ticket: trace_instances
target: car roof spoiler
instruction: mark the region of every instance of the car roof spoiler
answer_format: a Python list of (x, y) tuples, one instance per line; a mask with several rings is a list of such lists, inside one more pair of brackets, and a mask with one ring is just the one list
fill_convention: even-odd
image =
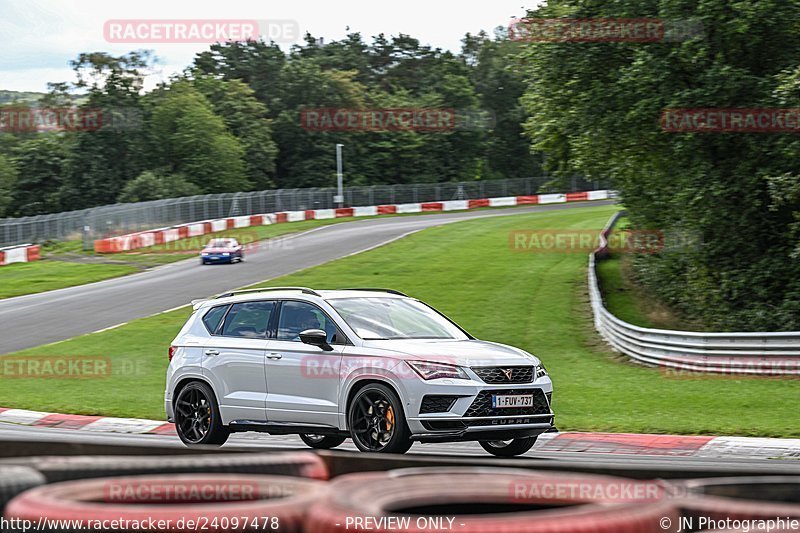
[(245, 289), (229, 291), (215, 297), (215, 299), (224, 298), (241, 294), (275, 291), (297, 291), (319, 297), (322, 296), (316, 291), (306, 287), (300, 287), (293, 286), (289, 287), (270, 287), (251, 289)]
[(360, 291), (379, 292), (383, 292), (401, 296), (405, 297), (409, 297), (408, 295), (402, 292), (393, 289), (379, 288), (357, 287), (350, 287), (346, 288), (338, 289), (339, 290)]

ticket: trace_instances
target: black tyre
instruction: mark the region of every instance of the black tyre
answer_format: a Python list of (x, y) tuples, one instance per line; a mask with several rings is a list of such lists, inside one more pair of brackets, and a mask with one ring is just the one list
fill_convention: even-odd
[(479, 441), (482, 448), (491, 454), (500, 457), (512, 457), (521, 455), (530, 450), (537, 440), (537, 437), (528, 437), (507, 441)]
[(347, 439), (345, 437), (330, 435), (299, 434), (304, 443), (310, 447), (316, 449), (330, 449), (340, 445)]
[[(406, 471), (352, 473), (339, 476), (328, 484), (329, 489), (307, 513), (305, 532), (322, 533), (340, 533), (348, 529), (340, 524), (399, 523), (406, 518), (406, 527), (396, 527), (395, 531), (426, 533), (446, 529), (417, 517), (446, 517), (457, 525), (451, 528), (459, 533), (653, 533), (666, 531), (663, 524), (677, 524), (679, 514), (672, 500), (652, 482), (582, 474), (479, 467), (424, 468), (410, 474)], [(553, 490), (554, 487), (581, 487), (581, 490)], [(373, 526), (375, 530), (391, 531), (390, 527)], [(368, 526), (352, 528), (367, 531)]]
[(202, 382), (191, 382), (181, 390), (175, 402), (175, 424), (178, 435), (183, 442), (189, 446), (198, 445), (220, 446), (225, 443), (230, 435), (229, 429), (223, 426), (219, 409), (214, 393), (208, 385)]
[[(321, 481), (281, 476), (263, 476), (240, 474), (191, 474), (185, 475), (119, 477), (79, 480), (41, 486), (21, 494), (8, 504), (5, 517), (17, 523), (32, 522), (38, 531), (65, 533), (79, 533), (87, 531), (101, 531), (97, 524), (104, 524), (102, 531), (123, 531), (127, 533), (148, 530), (143, 524), (161, 523), (167, 525), (158, 530), (175, 532), (208, 530), (219, 532), (248, 532), (279, 531), (285, 533), (299, 533), (305, 531), (304, 524), (309, 507), (327, 493), (327, 484)], [(144, 487), (164, 487), (170, 490), (138, 490)], [(150, 525), (150, 532), (159, 529)]]
[(81, 479), (141, 475), (210, 473), (221, 474), (261, 474), (303, 477), (324, 480), (329, 479), (329, 472), (324, 462), (316, 455), (308, 450), (303, 452), (275, 453), (212, 454), (167, 456), (75, 456), (34, 458), (31, 462), (31, 467), (39, 471), (49, 483)]
[(0, 517), (6, 505), (12, 498), (29, 489), (42, 485), (46, 483), (45, 477), (34, 469), (22, 466), (0, 466)]
[(403, 454), (410, 448), (412, 443), (401, 402), (395, 393), (387, 386), (377, 383), (372, 383), (363, 387), (354, 395), (348, 410), (348, 425), (352, 440), (358, 449), (365, 452)]

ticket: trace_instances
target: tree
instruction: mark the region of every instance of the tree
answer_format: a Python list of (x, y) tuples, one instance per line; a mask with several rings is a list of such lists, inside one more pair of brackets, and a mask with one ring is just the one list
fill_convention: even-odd
[(279, 148), (276, 184), (281, 188), (330, 186), (334, 182), (335, 170), (335, 161), (332, 157), (337, 143), (352, 143), (354, 138), (349, 132), (326, 132), (308, 131), (301, 126), (300, 112), (304, 108), (364, 108), (366, 87), (354, 80), (356, 73), (352, 71), (323, 71), (314, 59), (294, 59), (284, 70), (283, 77), (286, 81), (284, 103), (286, 110), (282, 111), (273, 123), (274, 138)]
[(26, 216), (56, 212), (61, 209), (61, 189), (63, 185), (72, 147), (71, 137), (59, 134), (39, 134), (39, 136), (22, 142), (14, 151), (13, 162), (18, 171), (12, 210), (15, 216)]
[(161, 169), (168, 174), (180, 174), (207, 193), (232, 192), (250, 190), (252, 185), (246, 176), (244, 158), (245, 152), (238, 140), (227, 130), (224, 120), (215, 114), (209, 101), (186, 80), (181, 80), (152, 94), (150, 103), (151, 168)]
[(144, 73), (149, 63), (149, 54), (134, 52), (117, 58), (104, 53), (82, 54), (72, 63), (76, 76), (75, 88), (87, 91), (89, 95), (79, 109), (86, 113), (95, 113), (101, 117), (96, 123), (75, 133), (75, 142), (61, 194), (63, 208), (75, 209), (107, 203), (110, 198), (116, 198), (126, 183), (139, 174), (145, 167), (147, 157), (140, 93), (142, 89)]
[(800, 28), (785, 23), (800, 16), (798, 3), (744, 1), (733, 4), (720, 0), (699, 3), (687, 0), (607, 1), (560, 0), (537, 9), (532, 16), (584, 18), (609, 17), (631, 18), (650, 17), (669, 21), (694, 18), (702, 24), (703, 33), (670, 43), (527, 43), (519, 56), (529, 84), (522, 101), (530, 118), (524, 127), (535, 149), (546, 153), (549, 169), (563, 176), (577, 171), (590, 177), (612, 176), (630, 213), (632, 227), (695, 235), (702, 244), (637, 258), (634, 271), (646, 286), (690, 317), (706, 323), (708, 327), (752, 330), (800, 329), (800, 264), (790, 256), (797, 243), (790, 228), (795, 221), (791, 209), (777, 204), (769, 189), (770, 178), (794, 172), (800, 147), (794, 135), (772, 134), (667, 133), (659, 128), (659, 116), (665, 108), (799, 107), (790, 79), (800, 53)]
[(188, 182), (184, 177), (177, 175), (159, 175), (147, 170), (126, 184), (118, 199), (119, 202), (139, 202), (170, 198), (176, 198), (201, 194), (201, 189), (196, 185)]
[(484, 178), (521, 178), (542, 175), (541, 155), (532, 153), (529, 140), (524, 136), (522, 125), (529, 117), (519, 100), (526, 88), (520, 64), (517, 59), (520, 49), (520, 44), (509, 40), (504, 31), (493, 41), (483, 32), (476, 36), (467, 35), (463, 41), (462, 57), (472, 66), (471, 79), (480, 100), (480, 108), (491, 113), (492, 124), (482, 147), (485, 154)]
[(251, 88), (259, 100), (266, 104), (272, 119), (285, 109), (281, 101), (284, 95), (282, 70), (287, 62), (286, 56), (277, 44), (247, 40), (213, 44), (210, 50), (197, 55), (194, 62), (194, 68), (197, 72), (226, 80), (240, 80)]
[(0, 155), (0, 217), (6, 217), (9, 206), (13, 200), (13, 195), (16, 185), (17, 173), (15, 169), (5, 156)]
[(225, 81), (207, 76), (201, 76), (194, 80), (193, 85), (210, 101), (215, 113), (223, 119), (228, 130), (237, 138), (244, 151), (244, 160), (246, 176), (256, 190), (274, 188), (275, 161), (278, 149), (272, 138), (271, 121), (268, 117), (267, 107), (256, 99), (253, 91), (249, 86), (238, 80)]

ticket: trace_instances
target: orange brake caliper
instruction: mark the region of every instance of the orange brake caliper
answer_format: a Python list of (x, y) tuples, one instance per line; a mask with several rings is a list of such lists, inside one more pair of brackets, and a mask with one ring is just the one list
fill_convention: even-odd
[(393, 408), (389, 407), (386, 414), (387, 426), (386, 431), (391, 431), (394, 425), (394, 415)]

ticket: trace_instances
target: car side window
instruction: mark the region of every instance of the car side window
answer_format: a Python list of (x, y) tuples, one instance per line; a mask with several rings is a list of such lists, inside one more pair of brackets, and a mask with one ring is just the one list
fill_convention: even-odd
[(222, 329), (221, 335), (234, 337), (257, 338), (266, 338), (267, 331), (271, 316), (275, 308), (275, 302), (269, 301), (261, 301), (257, 302), (245, 302), (233, 304), (225, 319)]
[(314, 305), (305, 302), (295, 301), (286, 301), (282, 304), (277, 333), (277, 340), (300, 342), (299, 334), (308, 329), (321, 329), (326, 331), (329, 344), (345, 344), (345, 339), (331, 319), (320, 309)]
[(220, 306), (214, 307), (205, 313), (202, 320), (209, 333), (213, 334), (216, 332), (219, 325), (229, 306), (230, 305), (224, 305)]

